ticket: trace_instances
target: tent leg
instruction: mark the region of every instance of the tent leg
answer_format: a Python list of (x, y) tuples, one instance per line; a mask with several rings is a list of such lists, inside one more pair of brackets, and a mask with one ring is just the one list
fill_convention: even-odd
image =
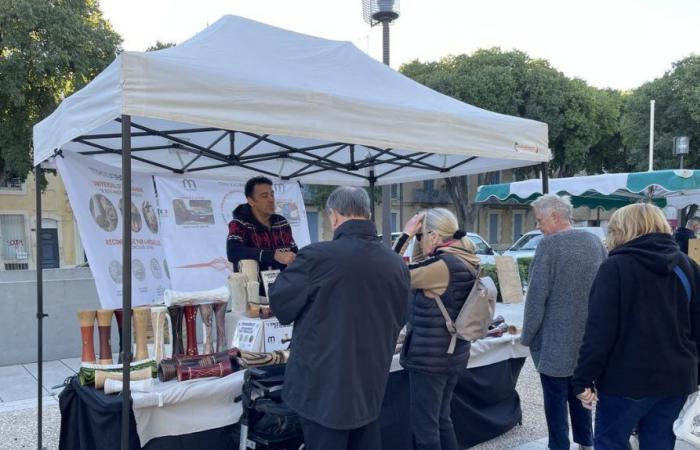
[(541, 168), (542, 174), (542, 190), (543, 194), (548, 194), (549, 192), (549, 174), (548, 176), (549, 163), (545, 162), (546, 163), (543, 163)]
[(391, 222), (391, 185), (383, 185), (382, 188), (382, 218), (383, 216), (382, 225), (383, 241), (387, 246), (391, 246), (391, 235), (392, 231)]
[(36, 221), (36, 281), (37, 303), (37, 362), (38, 366), (37, 371), (37, 449), (41, 450), (44, 448), (42, 444), (43, 395), (43, 319), (48, 316), (43, 312), (43, 272), (41, 238), (42, 230), (42, 209), (41, 186), (42, 170), (40, 164), (35, 167)]
[(375, 226), (377, 223), (375, 212), (375, 185), (374, 170), (370, 170), (369, 185), (370, 209), (371, 220), (374, 222)]
[(132, 305), (131, 292), (131, 174), (131, 116), (122, 114), (122, 195), (123, 201), (122, 260), (122, 293), (123, 325), (122, 334), (123, 342), (122, 351), (123, 373), (122, 409), (121, 450), (129, 450), (130, 434), (130, 417), (131, 407), (130, 384), (131, 342), (131, 309)]

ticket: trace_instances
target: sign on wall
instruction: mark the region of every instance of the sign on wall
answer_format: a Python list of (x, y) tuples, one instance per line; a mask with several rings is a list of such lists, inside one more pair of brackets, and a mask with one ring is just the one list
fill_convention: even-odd
[[(111, 309), (122, 308), (122, 229), (124, 225), (121, 169), (103, 164), (90, 158), (66, 152), (56, 160), (75, 216), (83, 245), (96, 285), (102, 307)], [(160, 238), (160, 225), (157, 213), (156, 198), (151, 175), (133, 172), (131, 181), (132, 185), (131, 204), (131, 219), (130, 225), (132, 236), (132, 305), (137, 306), (161, 302), (164, 290), (170, 287), (170, 274)]]

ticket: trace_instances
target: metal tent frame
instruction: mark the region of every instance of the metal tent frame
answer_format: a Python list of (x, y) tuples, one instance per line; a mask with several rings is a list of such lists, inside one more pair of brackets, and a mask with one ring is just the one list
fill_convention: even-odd
[[(474, 161), (476, 156), (465, 157), (459, 162), (446, 167), (440, 167), (422, 161), (434, 153), (426, 152), (417, 152), (401, 155), (388, 148), (367, 147), (377, 153), (357, 159), (356, 144), (335, 142), (311, 147), (296, 148), (273, 139), (268, 135), (206, 127), (170, 130), (158, 130), (133, 122), (128, 114), (114, 120), (121, 124), (121, 133), (90, 134), (77, 137), (73, 141), (91, 149), (77, 152), (88, 156), (101, 155), (115, 155), (121, 157), (122, 178), (122, 195), (127, 205), (131, 200), (131, 159), (177, 174), (189, 173), (224, 167), (241, 167), (283, 180), (290, 180), (314, 173), (333, 171), (361, 178), (367, 181), (370, 187), (372, 212), (374, 216), (374, 185), (380, 178), (405, 168), (420, 168), (439, 177), (449, 176), (451, 170)], [(42, 450), (42, 402), (41, 397), (43, 365), (43, 319), (49, 316), (43, 312), (43, 276), (41, 264), (41, 246), (37, 244), (37, 283), (38, 399), (37, 428), (38, 448)], [(123, 342), (131, 343), (131, 227), (123, 227), (122, 242)], [(124, 345), (122, 351), (123, 373), (121, 449), (128, 450), (130, 407), (130, 364), (132, 360), (131, 345)], [(138, 155), (144, 152), (174, 149), (181, 150), (193, 156), (180, 167), (171, 167)], [(304, 164), (303, 168), (280, 174), (275, 174), (256, 167), (254, 163), (285, 158)], [(177, 134), (221, 132), (208, 146), (198, 145), (179, 138)], [(38, 237), (41, 232), (41, 191), (40, 182), (42, 169), (40, 164), (35, 167), (36, 181), (36, 228)], [(148, 146), (132, 146), (133, 138), (154, 136), (170, 140), (168, 145)], [(247, 154), (262, 142), (278, 146), (280, 150), (256, 154)], [(362, 169), (376, 167), (379, 163), (394, 166), (377, 175), (372, 169), (368, 177), (355, 172)], [(543, 192), (548, 192), (548, 162), (540, 164)], [(253, 138), (254, 142), (236, 150), (236, 136), (240, 134)], [(229, 154), (225, 155), (212, 150), (213, 146), (228, 138)], [(121, 147), (117, 149), (99, 142), (108, 139), (121, 139)], [(349, 155), (349, 162), (341, 162), (331, 158), (344, 151)], [(125, 208), (123, 212), (125, 223), (131, 222), (131, 208)], [(193, 163), (202, 160), (210, 160), (208, 164), (192, 168)], [(60, 157), (61, 151), (56, 149), (55, 155)], [(384, 208), (390, 206), (384, 202)]]

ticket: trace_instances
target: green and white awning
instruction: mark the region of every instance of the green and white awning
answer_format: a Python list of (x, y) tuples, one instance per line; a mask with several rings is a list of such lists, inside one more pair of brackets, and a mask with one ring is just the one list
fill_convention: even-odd
[[(574, 206), (609, 209), (617, 208), (646, 199), (650, 199), (659, 206), (670, 206), (682, 208), (691, 204), (700, 204), (700, 170), (662, 170), (660, 171), (598, 175), (553, 179), (549, 179), (549, 192), (564, 195), (570, 195)], [(511, 204), (528, 204), (542, 194), (542, 179), (533, 179), (518, 182), (479, 186), (476, 198), (476, 203), (493, 202)]]

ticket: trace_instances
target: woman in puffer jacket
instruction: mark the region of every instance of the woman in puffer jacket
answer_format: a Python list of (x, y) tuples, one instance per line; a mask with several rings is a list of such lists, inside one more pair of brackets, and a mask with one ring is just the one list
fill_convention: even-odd
[(411, 277), (411, 293), (406, 337), (401, 356), (401, 364), (408, 371), (410, 388), (410, 412), (414, 438), (417, 450), (457, 450), (458, 446), (450, 414), (450, 402), (460, 372), (466, 368), (469, 356), (470, 342), (458, 339), (453, 352), (448, 354), (451, 340), (444, 318), (435, 300), (439, 296), (452, 319), (456, 319), (474, 283), (479, 259), (475, 254), (475, 248), (464, 231), (459, 230), (456, 218), (450, 211), (442, 208), (435, 208), (416, 215), (408, 221), (400, 238), (395, 242), (394, 250), (401, 254), (411, 238), (415, 236), (414, 262), (409, 265)]

